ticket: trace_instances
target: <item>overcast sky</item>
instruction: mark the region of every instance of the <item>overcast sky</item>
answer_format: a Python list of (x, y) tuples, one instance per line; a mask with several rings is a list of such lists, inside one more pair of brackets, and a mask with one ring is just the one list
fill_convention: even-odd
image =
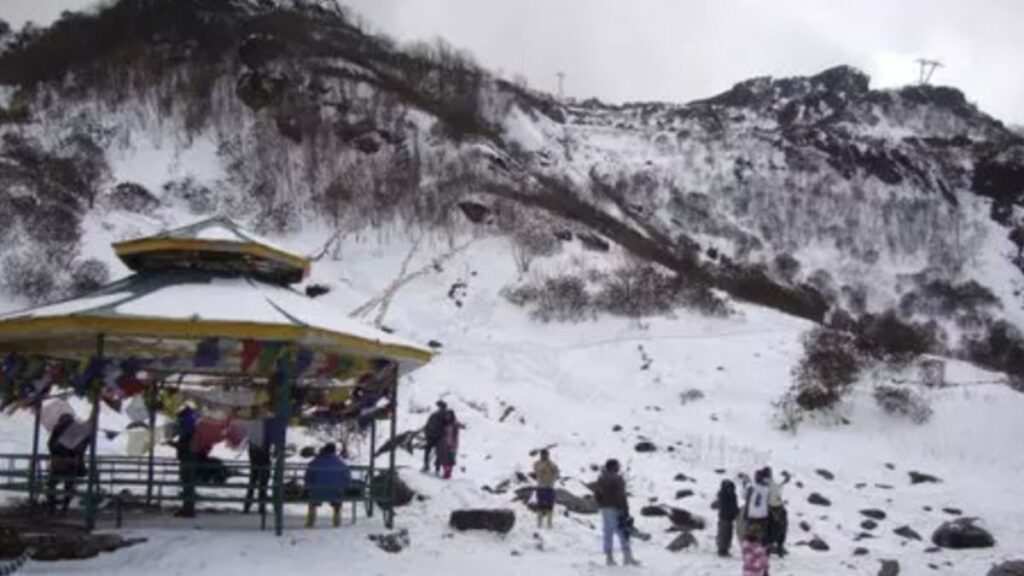
[[(752, 76), (810, 74), (840, 63), (852, 64), (871, 74), (874, 86), (892, 86), (917, 81), (917, 57), (939, 58), (947, 65), (935, 74), (934, 82), (958, 86), (986, 112), (1011, 123), (1024, 124), (1024, 0), (469, 0), (341, 0), (363, 16), (371, 28), (404, 40), (429, 39), (439, 36), (473, 53), (479, 62), (510, 77), (524, 76), (531, 86), (556, 92), (558, 71), (566, 73), (565, 94), (578, 97), (596, 96), (609, 101), (646, 100), (686, 101), (710, 96)], [(92, 4), (94, 0), (0, 0), (0, 16), (18, 27), (27, 19), (46, 24), (63, 10)]]

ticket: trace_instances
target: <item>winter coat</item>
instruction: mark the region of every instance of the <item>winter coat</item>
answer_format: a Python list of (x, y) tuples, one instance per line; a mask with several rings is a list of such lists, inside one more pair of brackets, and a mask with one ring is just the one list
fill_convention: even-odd
[(442, 429), (442, 433), (438, 445), (438, 463), (443, 466), (453, 466), (456, 464), (459, 441), (459, 427), (458, 422), (445, 423)]
[(777, 508), (785, 506), (782, 496), (782, 487), (783, 485), (771, 479), (768, 483), (768, 506), (771, 508)]
[(84, 476), (86, 472), (84, 464), (84, 450), (77, 450), (67, 447), (59, 441), (61, 437), (74, 423), (74, 419), (67, 419), (59, 422), (52, 431), (47, 444), (51, 459), (51, 473), (60, 476)]
[(730, 489), (721, 488), (717, 497), (718, 518), (722, 521), (732, 521), (736, 519), (739, 513), (738, 501), (734, 486)]
[(424, 432), (427, 443), (431, 445), (436, 445), (441, 441), (444, 431), (444, 416), (445, 412), (442, 410), (437, 410), (430, 415), (425, 426)]
[(767, 485), (756, 483), (752, 483), (747, 487), (746, 494), (745, 512), (748, 519), (755, 520), (762, 520), (767, 518), (769, 512), (768, 501), (769, 495)]
[(536, 477), (538, 487), (543, 488), (553, 488), (560, 475), (559, 469), (555, 463), (550, 460), (539, 460), (534, 463), (534, 473)]
[(742, 546), (743, 564), (743, 576), (763, 576), (767, 573), (769, 566), (769, 559), (767, 550), (760, 542), (744, 541)]
[(595, 484), (594, 488), (595, 500), (601, 508), (613, 508), (617, 510), (625, 516), (629, 516), (629, 510), (624, 479), (617, 473), (612, 473), (607, 471), (602, 472)]
[(174, 445), (176, 449), (176, 454), (179, 461), (191, 460), (195, 458), (196, 450), (194, 443), (198, 418), (195, 411), (190, 408), (186, 408), (178, 413), (176, 421), (178, 437)]
[(346, 490), (351, 480), (351, 472), (349, 466), (338, 456), (331, 454), (320, 454), (311, 461), (307, 467), (305, 475), (305, 481), (308, 492), (308, 501), (318, 503), (326, 502), (333, 503), (338, 503), (342, 501)]

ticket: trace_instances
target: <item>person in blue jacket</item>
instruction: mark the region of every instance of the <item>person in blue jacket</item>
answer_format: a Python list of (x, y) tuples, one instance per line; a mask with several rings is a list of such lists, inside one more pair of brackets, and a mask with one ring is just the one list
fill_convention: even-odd
[(322, 448), (319, 453), (308, 465), (305, 476), (305, 480), (308, 496), (307, 528), (312, 528), (315, 524), (319, 505), (327, 502), (333, 509), (333, 522), (334, 528), (340, 526), (342, 501), (346, 490), (351, 480), (351, 472), (349, 466), (338, 456), (336, 444), (330, 443)]

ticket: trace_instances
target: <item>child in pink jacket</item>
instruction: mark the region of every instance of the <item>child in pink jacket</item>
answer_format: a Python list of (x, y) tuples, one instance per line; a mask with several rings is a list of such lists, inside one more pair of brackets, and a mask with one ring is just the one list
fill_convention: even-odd
[(762, 543), (761, 531), (759, 525), (752, 525), (748, 530), (742, 547), (743, 567), (743, 576), (768, 576), (769, 564), (769, 558), (767, 550)]

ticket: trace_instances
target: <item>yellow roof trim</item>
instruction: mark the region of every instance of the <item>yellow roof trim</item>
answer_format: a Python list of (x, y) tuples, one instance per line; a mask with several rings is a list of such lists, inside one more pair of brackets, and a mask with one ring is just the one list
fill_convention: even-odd
[(428, 363), (433, 357), (432, 353), (421, 349), (395, 344), (385, 344), (350, 335), (304, 326), (290, 326), (244, 322), (207, 321), (85, 316), (71, 315), (55, 317), (11, 319), (0, 323), (0, 350), (4, 349), (4, 343), (36, 339), (47, 334), (76, 333), (88, 332), (110, 336), (161, 337), (197, 340), (216, 337), (291, 342), (316, 348), (330, 352), (337, 347), (369, 356), (382, 356), (401, 361)]
[(241, 242), (214, 240), (180, 239), (169, 238), (145, 238), (116, 243), (112, 245), (118, 257), (123, 258), (146, 253), (164, 251), (231, 252), (247, 254), (276, 261), (303, 271), (307, 273), (312, 263), (305, 258), (255, 242)]

